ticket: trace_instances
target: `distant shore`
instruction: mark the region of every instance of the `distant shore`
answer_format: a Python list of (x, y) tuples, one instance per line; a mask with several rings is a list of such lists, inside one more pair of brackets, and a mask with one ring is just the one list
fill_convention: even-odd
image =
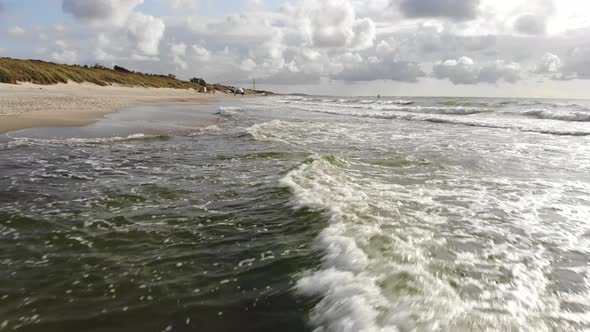
[(193, 90), (162, 88), (150, 88), (111, 86), (100, 86), (89, 83), (74, 83), (50, 85), (40, 85), (25, 83), (16, 85), (0, 83), (0, 133), (41, 126), (81, 126), (93, 123), (108, 114), (122, 108), (139, 105), (162, 104), (205, 104), (211, 101), (229, 98), (239, 98), (232, 95), (223, 93), (209, 94), (198, 93)]

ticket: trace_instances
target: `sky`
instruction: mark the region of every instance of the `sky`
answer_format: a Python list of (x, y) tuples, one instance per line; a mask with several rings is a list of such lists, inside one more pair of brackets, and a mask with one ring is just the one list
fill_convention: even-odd
[(165, 74), (171, 73), (183, 79), (201, 77), (208, 81), (251, 87), (255, 78), (258, 88), (287, 93), (292, 92), (331, 95), (454, 96), (501, 97), (590, 98), (590, 2), (581, 0), (162, 0), (0, 0), (0, 57), (31, 58), (69, 64), (87, 64), (118, 65), (137, 71)]

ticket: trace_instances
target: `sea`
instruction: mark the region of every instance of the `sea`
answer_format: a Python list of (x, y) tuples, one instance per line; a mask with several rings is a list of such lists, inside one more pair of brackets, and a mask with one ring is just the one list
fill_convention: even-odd
[(579, 331), (590, 330), (590, 101), (550, 99), (272, 96), (214, 103), (206, 106), (147, 106), (122, 110), (90, 126), (27, 129), (6, 134), (0, 142), (0, 331), (315, 331), (319, 332), (468, 331)]

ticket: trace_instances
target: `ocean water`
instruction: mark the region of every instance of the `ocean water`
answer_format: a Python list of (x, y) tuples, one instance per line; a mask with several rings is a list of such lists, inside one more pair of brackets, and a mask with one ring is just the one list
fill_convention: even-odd
[[(505, 99), (278, 97), (247, 99), (240, 104), (187, 108), (156, 107), (123, 111), (90, 127), (26, 130), (10, 134), (0, 146), (0, 330), (35, 331), (575, 331), (590, 330), (590, 101)], [(224, 121), (196, 129), (192, 124), (192, 111), (205, 118), (222, 117)]]

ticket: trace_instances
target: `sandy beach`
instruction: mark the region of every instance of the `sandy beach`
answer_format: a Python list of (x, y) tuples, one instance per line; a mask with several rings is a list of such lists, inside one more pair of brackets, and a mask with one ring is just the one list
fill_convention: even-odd
[(38, 85), (27, 83), (17, 85), (0, 84), (0, 133), (22, 129), (43, 126), (80, 126), (89, 124), (120, 108), (138, 105), (165, 104), (204, 104), (210, 101), (225, 98), (233, 98), (233, 96), (224, 94), (203, 94), (190, 90), (159, 88), (149, 88), (110, 86), (103, 87), (88, 83), (75, 83), (51, 85)]

